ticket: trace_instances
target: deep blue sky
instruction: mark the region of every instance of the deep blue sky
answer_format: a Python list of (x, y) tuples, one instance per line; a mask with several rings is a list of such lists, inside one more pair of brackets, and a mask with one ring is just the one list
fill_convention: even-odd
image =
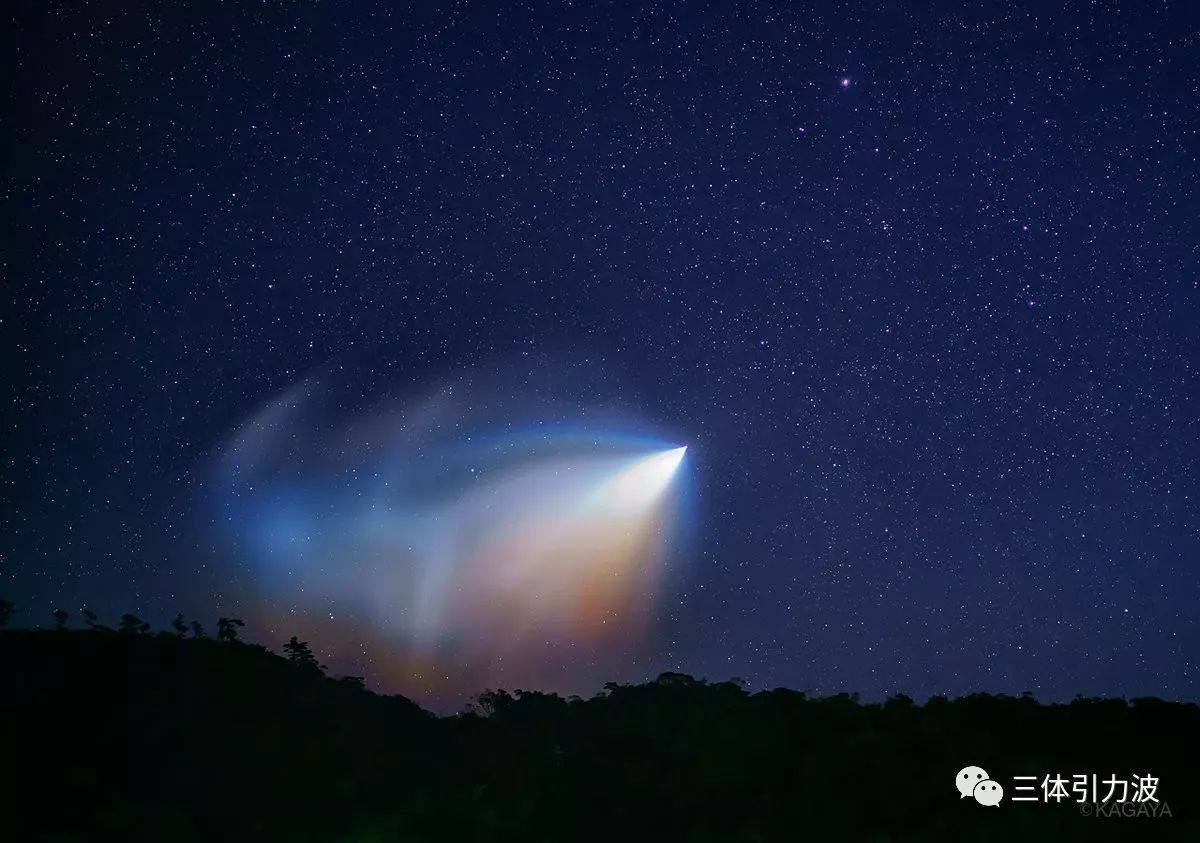
[(665, 611), (650, 650), (609, 678), (629, 680), (670, 668), (763, 686), (923, 695), (975, 691), (1200, 696), (1200, 385), (1200, 19), (1188, 3), (1007, 4), (487, 4), (277, 3), (182, 9), (140, 4), (21, 4), (5, 13), (2, 351), (5, 366), (0, 511), (0, 594), (18, 603), (17, 623), (46, 624), (54, 607), (136, 612), (161, 624), (180, 609), (206, 617), (243, 611), (229, 595), (247, 573), (236, 559), (214, 559), (189, 492), (214, 449), (247, 415), (310, 371), (353, 356), (367, 397), (380, 382), (419, 386), (489, 361), (571, 354), (616, 383), (639, 417), (688, 438), (696, 522), (689, 579)]

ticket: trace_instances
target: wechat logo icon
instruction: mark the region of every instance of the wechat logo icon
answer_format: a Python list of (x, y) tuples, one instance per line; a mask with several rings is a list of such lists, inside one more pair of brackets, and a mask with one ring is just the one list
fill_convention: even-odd
[(997, 806), (1003, 798), (1004, 791), (1001, 785), (991, 779), (983, 768), (976, 766), (968, 766), (959, 771), (954, 782), (961, 798), (972, 797), (981, 805), (992, 807)]

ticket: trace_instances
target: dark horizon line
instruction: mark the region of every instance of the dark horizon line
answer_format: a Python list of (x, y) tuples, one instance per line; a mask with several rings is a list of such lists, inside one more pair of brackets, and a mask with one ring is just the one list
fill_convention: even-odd
[[(723, 680), (715, 680), (678, 671), (662, 671), (640, 682), (606, 682), (589, 696), (532, 688), (486, 688), (462, 698), (462, 707), (454, 711), (418, 701), (404, 694), (375, 690), (360, 676), (336, 676), (328, 674), (321, 665), (320, 678), (331, 682), (357, 685), (359, 690), (384, 699), (398, 698), (413, 704), (435, 717), (454, 717), (477, 713), (478, 701), (492, 694), (505, 695), (515, 699), (529, 695), (557, 698), (567, 704), (589, 702), (607, 697), (613, 689), (674, 685), (714, 689), (731, 687), (746, 697), (778, 693), (790, 694), (811, 702), (843, 701), (866, 708), (893, 705), (921, 708), (982, 698), (1031, 703), (1040, 707), (1067, 707), (1074, 704), (1098, 704), (1119, 702), (1128, 707), (1161, 704), (1200, 708), (1200, 700), (1173, 698), (1156, 695), (1136, 695), (1089, 696), (1079, 693), (1070, 699), (1039, 699), (1031, 690), (1017, 693), (976, 691), (952, 697), (946, 694), (931, 694), (922, 702), (901, 691), (878, 698), (865, 698), (858, 692), (845, 690), (825, 693), (785, 686), (763, 687), (752, 690), (746, 681), (735, 675)], [(90, 634), (119, 636), (126, 639), (163, 638), (215, 646), (238, 645), (254, 649), (286, 662), (288, 658), (264, 644), (238, 638), (222, 640), (214, 636), (196, 637), (166, 630), (125, 631), (101, 624), (92, 626), (59, 628), (11, 626), (0, 627), (0, 636), (8, 634), (35, 634), (39, 635)]]

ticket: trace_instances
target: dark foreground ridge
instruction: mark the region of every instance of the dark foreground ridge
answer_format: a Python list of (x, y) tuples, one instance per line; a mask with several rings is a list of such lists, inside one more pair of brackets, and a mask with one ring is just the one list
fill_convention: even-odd
[[(533, 692), (484, 694), (471, 714), (438, 719), (404, 698), (376, 696), (353, 681), (325, 678), (303, 645), (286, 659), (253, 644), (150, 633), (129, 623), (125, 631), (0, 631), (3, 678), (3, 840), (306, 841), (641, 841), (908, 840), (1023, 841), (1200, 839), (1200, 707), (1157, 700), (1078, 700), (1068, 705), (1041, 705), (1031, 698), (979, 695), (918, 705), (903, 697), (866, 705), (847, 695), (816, 699), (786, 689), (749, 694), (734, 683), (711, 684), (673, 673), (645, 685), (612, 685), (589, 701)], [(1013, 803), (1013, 776), (1062, 776), (1070, 793), (1073, 775), (1157, 778), (1156, 807), (1095, 815), (1076, 801)], [(1007, 792), (1001, 805), (988, 808), (955, 792), (955, 775), (968, 764), (983, 767)]]

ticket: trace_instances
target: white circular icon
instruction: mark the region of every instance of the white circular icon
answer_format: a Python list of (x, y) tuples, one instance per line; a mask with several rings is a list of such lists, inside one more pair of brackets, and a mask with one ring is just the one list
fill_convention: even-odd
[(961, 795), (960, 798), (964, 798), (972, 796), (976, 785), (982, 781), (990, 779), (987, 772), (980, 767), (976, 766), (968, 766), (959, 771), (956, 777), (956, 786)]
[(1003, 787), (998, 783), (989, 779), (984, 779), (976, 784), (973, 792), (973, 796), (979, 804), (986, 806), (997, 806), (1003, 798)]

